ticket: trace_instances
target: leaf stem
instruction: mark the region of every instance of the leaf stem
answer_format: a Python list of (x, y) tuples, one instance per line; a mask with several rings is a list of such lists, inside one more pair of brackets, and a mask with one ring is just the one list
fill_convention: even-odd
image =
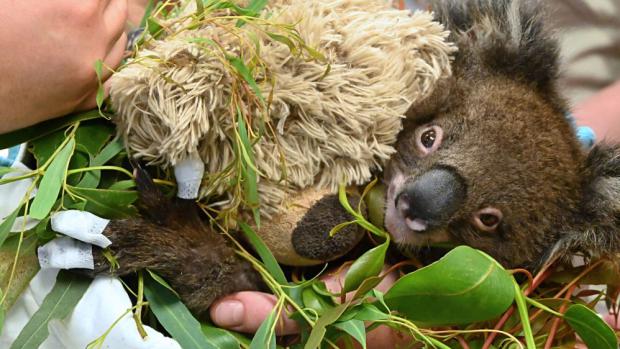
[(526, 342), (527, 348), (530, 349), (536, 349), (535, 341), (534, 340), (531, 326), (529, 320), (529, 316), (524, 294), (519, 285), (514, 278), (512, 278), (514, 287), (515, 295), (515, 301), (521, 320), (523, 326), (523, 330)]

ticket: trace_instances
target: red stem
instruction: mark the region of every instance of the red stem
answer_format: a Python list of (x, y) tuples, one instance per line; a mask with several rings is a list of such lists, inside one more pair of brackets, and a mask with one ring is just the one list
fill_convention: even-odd
[[(553, 341), (557, 332), (562, 319), (561, 317), (557, 317), (553, 322), (549, 335), (545, 344), (544, 349), (550, 349), (553, 344)], [(569, 301), (577, 285), (575, 284), (569, 288), (564, 298), (564, 299)], [(566, 310), (568, 303), (564, 303), (560, 308), (559, 312), (563, 314)]]

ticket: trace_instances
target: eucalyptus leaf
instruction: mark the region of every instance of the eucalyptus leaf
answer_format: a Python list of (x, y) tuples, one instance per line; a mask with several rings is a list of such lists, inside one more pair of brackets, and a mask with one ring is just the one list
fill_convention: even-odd
[(252, 228), (243, 222), (239, 222), (239, 226), (240, 226), (243, 232), (250, 243), (254, 248), (259, 255), (269, 273), (270, 273), (279, 284), (284, 285), (288, 283), (288, 282), (280, 266), (271, 252), (268, 248)]
[(364, 349), (366, 348), (366, 329), (363, 321), (354, 319), (343, 322), (335, 323), (333, 326), (345, 332), (355, 339), (359, 343), (361, 344)]
[(63, 319), (70, 314), (70, 313), (80, 300), (90, 284), (90, 280), (67, 271), (61, 270), (58, 275), (54, 286), (48, 295), (46, 296), (41, 305), (19, 334), (13, 343), (11, 349), (37, 349), (49, 335), (48, 326), (49, 321), (53, 319)]
[(372, 304), (362, 304), (358, 312), (354, 315), (354, 319), (365, 321), (375, 321), (384, 320), (388, 318), (390, 314), (387, 314)]
[(6, 174), (7, 174), (11, 172), (15, 171), (15, 169), (11, 167), (8, 167), (0, 166), (0, 178)]
[(136, 187), (136, 182), (133, 180), (122, 180), (124, 181), (119, 181), (115, 183), (108, 188), (108, 190), (128, 190)]
[[(0, 333), (2, 333), (2, 331), (5, 319), (5, 311), (1, 306), (0, 309)], [(2, 289), (0, 289), (0, 299), (2, 299), (3, 295)]]
[(155, 281), (169, 290), (176, 296), (179, 298), (180, 298), (179, 294), (162, 278), (158, 275), (149, 269), (147, 268), (146, 270), (153, 279)]
[(11, 132), (0, 136), (0, 149), (10, 148), (11, 147), (26, 142), (31, 142), (35, 140), (67, 127), (79, 121), (89, 120), (99, 118), (101, 117), (98, 110), (93, 110), (89, 111), (71, 114), (61, 118), (57, 118), (42, 122), (38, 124), (22, 129)]
[[(104, 165), (113, 158), (125, 148), (121, 140), (117, 138), (109, 143), (102, 149), (100, 153), (93, 158), (90, 162), (90, 167), (100, 166)], [(90, 171), (85, 173), (82, 179), (77, 186), (83, 188), (95, 188), (99, 185), (100, 179), (100, 171)]]
[(268, 317), (262, 322), (254, 336), (250, 345), (249, 349), (275, 349), (276, 347), (275, 326), (275, 322), (278, 315), (275, 307), (270, 313)]
[(76, 149), (95, 157), (102, 149), (115, 133), (115, 128), (110, 123), (110, 122), (104, 119), (99, 119), (81, 123), (75, 133), (76, 145)]
[(260, 227), (259, 201), (258, 186), (258, 180), (251, 143), (249, 139), (249, 134), (244, 120), (239, 110), (238, 112), (238, 121), (239, 133), (242, 147), (241, 151), (243, 181), (245, 192), (245, 198), (253, 213), (255, 221), (257, 227)]
[(327, 297), (323, 295), (319, 294), (311, 287), (306, 287), (302, 292), (303, 303), (305, 307), (313, 309), (317, 314), (322, 315), (328, 309), (332, 308), (334, 305), (331, 297)]
[(259, 99), (263, 104), (265, 101), (262, 95), (262, 93), (258, 85), (254, 79), (250, 70), (245, 64), (239, 57), (229, 57), (228, 59), (231, 64), (239, 74), (248, 84), (252, 90)]
[(2, 247), (0, 247), (0, 287), (5, 291), (5, 299), (1, 306), (5, 311), (11, 307), (26, 288), (39, 269), (39, 262), (36, 254), (36, 250), (38, 243), (36, 234), (27, 231), (23, 236), (19, 250), (18, 262), (15, 266), (15, 270), (11, 281), (11, 271), (14, 265), (15, 257), (18, 245), (20, 245), (20, 238), (21, 234), (14, 234), (9, 236)]
[(350, 303), (344, 303), (337, 306), (327, 310), (317, 321), (311, 332), (309, 337), (304, 346), (304, 349), (312, 349), (319, 348), (325, 336), (327, 327), (337, 321), (343, 314), (347, 309)]
[(37, 163), (37, 167), (42, 167), (49, 159), (66, 138), (65, 130), (63, 129), (45, 136), (37, 139), (31, 142), (31, 151)]
[(75, 148), (75, 141), (72, 137), (60, 151), (56, 157), (52, 161), (48, 168), (47, 168), (39, 186), (38, 192), (33, 201), (29, 212), (31, 217), (37, 219), (44, 219), (49, 213), (55, 203), (60, 191), (65, 178), (65, 174), (67, 170), (69, 161)]
[(360, 286), (365, 279), (372, 277), (377, 276), (383, 268), (385, 257), (389, 243), (389, 241), (387, 241), (382, 244), (367, 251), (353, 263), (347, 272), (344, 285), (344, 292), (349, 292)]
[(605, 321), (601, 319), (598, 315), (586, 306), (580, 304), (576, 304), (569, 307), (564, 315), (564, 319), (570, 326), (582, 339), (588, 348), (605, 349), (618, 349), (618, 340), (614, 332)]
[(219, 349), (240, 349), (240, 344), (236, 337), (227, 331), (223, 329), (218, 328), (205, 323), (201, 323), (201, 329), (205, 336)]
[(502, 314), (513, 302), (515, 296), (511, 276), (495, 261), (486, 255), (470, 247), (460, 246), (451, 251), (438, 261), (405, 276), (398, 280), (385, 295), (384, 299), (390, 309), (398, 311), (413, 321), (432, 326), (467, 324), (492, 319)]
[[(21, 205), (15, 209), (10, 215), (6, 217), (2, 223), (0, 225), (0, 245), (1, 247), (8, 236), (23, 205)], [(1, 217), (0, 217), (1, 220), (3, 218)]]
[(98, 84), (98, 88), (96, 94), (96, 104), (98, 108), (99, 112), (100, 111), (103, 104), (105, 91), (103, 86), (102, 79), (102, 72), (103, 64), (102, 60), (98, 59), (94, 64), (94, 68), (97, 78)]
[(185, 349), (218, 349), (217, 343), (213, 342), (205, 336), (202, 331), (200, 323), (196, 320), (187, 308), (172, 292), (150, 277), (145, 277), (144, 282), (144, 289), (145, 295), (153, 312), (158, 320), (170, 335)]
[(131, 217), (137, 214), (136, 209), (131, 205), (138, 199), (138, 191), (99, 189), (83, 188), (68, 186), (67, 188), (69, 192), (82, 198), (86, 201), (84, 209), (92, 213), (108, 219), (119, 219)]

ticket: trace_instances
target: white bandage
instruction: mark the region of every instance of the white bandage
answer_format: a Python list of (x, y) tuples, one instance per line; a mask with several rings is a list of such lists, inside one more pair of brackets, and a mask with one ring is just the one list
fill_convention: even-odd
[(89, 212), (74, 210), (62, 211), (53, 214), (51, 218), (51, 224), (52, 230), (74, 238), (78, 240), (104, 248), (110, 245), (111, 241), (107, 237), (102, 234), (110, 220), (101, 218)]
[(72, 269), (77, 268), (90, 269), (94, 269), (94, 261), (92, 253), (92, 245), (78, 241), (69, 237), (57, 238), (38, 248), (38, 258), (41, 269), (57, 268), (60, 269)]
[(174, 170), (178, 188), (177, 197), (184, 199), (194, 199), (198, 197), (205, 169), (204, 168), (204, 163), (197, 154), (192, 154), (187, 158), (179, 162), (174, 166)]

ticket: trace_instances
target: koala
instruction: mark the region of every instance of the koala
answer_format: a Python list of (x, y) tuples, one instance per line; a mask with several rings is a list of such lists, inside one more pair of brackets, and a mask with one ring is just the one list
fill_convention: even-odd
[(453, 75), (441, 83), (431, 98), (411, 107), (397, 143), (397, 153), (390, 161), (383, 178), (387, 186), (385, 225), (400, 248), (411, 253), (422, 246), (449, 241), (474, 247), (487, 252), (505, 266), (535, 268), (553, 253), (582, 252), (588, 255), (605, 255), (617, 252), (620, 245), (620, 150), (619, 146), (599, 145), (586, 152), (579, 144), (567, 119), (568, 109), (556, 86), (559, 69), (557, 43), (545, 27), (544, 9), (537, 0), (445, 0), (435, 2), (434, 9), (438, 19), (451, 31), (451, 40), (459, 46), (453, 65)]
[[(452, 32), (451, 39), (458, 47), (453, 64), (453, 76), (440, 82), (430, 97), (410, 108), (396, 144), (397, 153), (390, 159), (382, 178), (387, 190), (385, 197), (385, 226), (400, 249), (407, 254), (414, 254), (422, 247), (445, 242), (468, 245), (487, 252), (505, 266), (535, 269), (551, 256), (581, 252), (591, 257), (616, 254), (620, 249), (620, 146), (602, 145), (586, 150), (579, 144), (566, 117), (568, 109), (556, 86), (559, 69), (557, 44), (546, 28), (541, 5), (532, 0), (442, 0), (434, 3), (436, 16)], [(103, 233), (113, 242), (111, 249), (121, 268), (111, 269), (101, 250), (95, 248), (95, 274), (106, 273), (124, 275), (143, 268), (150, 268), (168, 280), (189, 308), (199, 317), (206, 316), (212, 300), (229, 293), (262, 288), (261, 279), (248, 263), (238, 256), (230, 242), (209, 222), (201, 218), (199, 210), (192, 201), (164, 198), (143, 170), (138, 170), (137, 180), (143, 217), (111, 222)], [(307, 252), (322, 260), (342, 252), (331, 250), (350, 245), (343, 241), (333, 243), (324, 222), (304, 231), (304, 246), (311, 246)], [(329, 216), (330, 227), (350, 219), (332, 195), (310, 209), (317, 221)]]

